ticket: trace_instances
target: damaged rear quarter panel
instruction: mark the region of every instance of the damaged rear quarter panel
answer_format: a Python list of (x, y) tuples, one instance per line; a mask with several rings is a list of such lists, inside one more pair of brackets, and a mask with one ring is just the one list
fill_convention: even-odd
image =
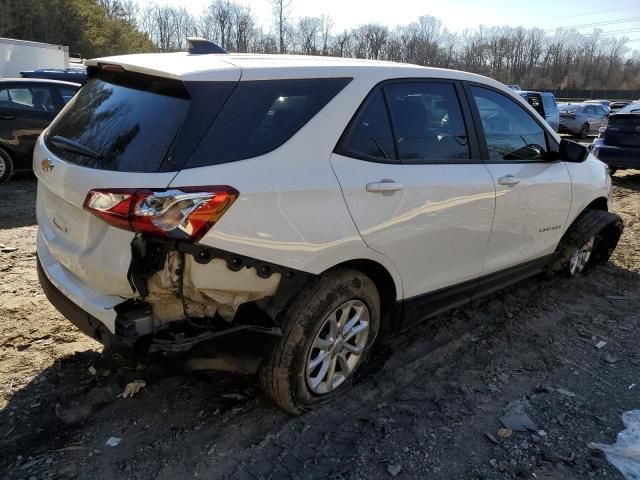
[(156, 328), (166, 323), (189, 317), (213, 317), (216, 313), (226, 320), (231, 322), (240, 304), (258, 300), (275, 294), (281, 279), (281, 273), (273, 273), (267, 278), (260, 277), (255, 267), (244, 267), (236, 271), (229, 269), (225, 259), (215, 258), (207, 263), (198, 263), (192, 255), (174, 251), (167, 252), (164, 268), (149, 277), (147, 283), (148, 295), (146, 300), (152, 307), (154, 323)]

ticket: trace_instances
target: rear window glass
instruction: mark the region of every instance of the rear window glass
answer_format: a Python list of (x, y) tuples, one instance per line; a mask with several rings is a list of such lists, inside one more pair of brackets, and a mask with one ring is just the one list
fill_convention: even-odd
[(235, 89), (192, 157), (185, 167), (190, 168), (235, 161), (255, 157), (276, 149), (290, 138), (326, 105), (351, 79), (347, 78), (329, 78), (325, 79), (307, 79), (252, 81), (240, 82)]
[[(66, 161), (87, 167), (108, 170), (136, 172), (157, 172), (183, 123), (190, 104), (188, 93), (181, 82), (143, 75), (112, 74), (105, 72), (98, 78), (91, 79), (69, 102), (61, 114), (52, 124), (46, 139), (47, 146), (54, 153)], [(77, 144), (98, 154), (90, 156), (81, 154), (51, 140), (56, 136)]]

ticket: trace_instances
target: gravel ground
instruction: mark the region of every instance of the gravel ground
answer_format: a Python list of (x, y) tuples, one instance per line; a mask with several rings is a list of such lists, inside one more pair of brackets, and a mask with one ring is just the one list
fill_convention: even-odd
[[(333, 403), (299, 418), (289, 417), (267, 402), (254, 378), (224, 374), (186, 373), (178, 369), (131, 364), (118, 356), (102, 355), (100, 345), (81, 334), (49, 305), (38, 284), (35, 266), (35, 180), (26, 177), (0, 187), (0, 244), (18, 249), (0, 253), (0, 478), (130, 478), (337, 479), (404, 478), (455, 479), (622, 479), (598, 452), (588, 447), (589, 442), (613, 443), (621, 428), (621, 413), (639, 407), (640, 377), (640, 310), (640, 171), (630, 171), (614, 176), (616, 211), (623, 216), (627, 226), (612, 261), (578, 280), (533, 278), (464, 308), (437, 317), (379, 347), (365, 373), (349, 393)], [(499, 436), (500, 418), (508, 414), (531, 419), (533, 430)], [(118, 397), (128, 381), (143, 378), (147, 384), (133, 399)], [(117, 446), (106, 445), (111, 436), (121, 439)]]

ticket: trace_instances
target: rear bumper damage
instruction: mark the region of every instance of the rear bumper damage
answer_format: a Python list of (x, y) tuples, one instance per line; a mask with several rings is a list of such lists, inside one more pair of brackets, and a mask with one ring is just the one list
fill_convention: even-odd
[(38, 270), (41, 285), (48, 299), (59, 311), (83, 332), (107, 346), (148, 356), (190, 357), (193, 368), (212, 368), (252, 373), (263, 356), (271, 350), (281, 333), (278, 323), (278, 315), (290, 299), (309, 280), (309, 274), (204, 246), (153, 238), (149, 239), (139, 236), (132, 243), (132, 259), (128, 275), (134, 293), (130, 299), (117, 299), (117, 304), (110, 308), (110, 325), (80, 305), (78, 299), (68, 294), (51, 281), (46, 262), (41, 261), (39, 251)]

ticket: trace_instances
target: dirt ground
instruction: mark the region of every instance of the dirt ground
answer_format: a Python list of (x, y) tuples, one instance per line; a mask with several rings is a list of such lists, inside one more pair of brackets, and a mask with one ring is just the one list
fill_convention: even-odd
[[(622, 426), (620, 415), (640, 405), (640, 171), (627, 171), (615, 176), (615, 209), (626, 221), (624, 236), (610, 263), (577, 280), (533, 278), (464, 308), (442, 315), (378, 347), (367, 371), (348, 394), (332, 404), (299, 418), (289, 417), (267, 402), (255, 378), (224, 374), (185, 373), (178, 370), (130, 364), (116, 357), (102, 355), (100, 345), (82, 335), (50, 306), (38, 284), (35, 266), (35, 180), (26, 177), (0, 187), (0, 243), (17, 251), (0, 253), (0, 478), (90, 478), (341, 479), (402, 478), (455, 479), (619, 479), (623, 478), (588, 442), (613, 443)], [(524, 412), (536, 425), (535, 431), (517, 432), (503, 440), (498, 434), (500, 416)], [(118, 398), (127, 381), (144, 378), (148, 385), (134, 398)], [(111, 436), (121, 439), (116, 447), (105, 445)]]

